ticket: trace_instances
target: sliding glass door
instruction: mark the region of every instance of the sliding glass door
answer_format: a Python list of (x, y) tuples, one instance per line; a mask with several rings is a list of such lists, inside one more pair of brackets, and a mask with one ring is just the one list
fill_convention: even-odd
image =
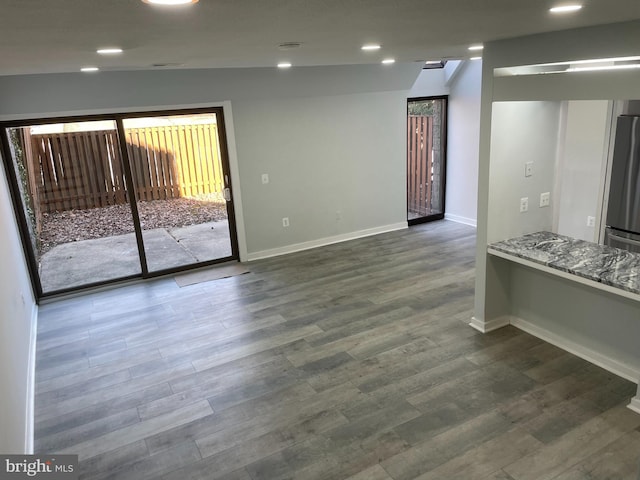
[(233, 253), (225, 194), (228, 190), (228, 176), (222, 162), (220, 147), (218, 118), (215, 112), (206, 114), (124, 118), (123, 123), (134, 185), (148, 271), (155, 272), (218, 259), (232, 257)]
[(238, 258), (222, 108), (204, 111), (152, 115), (102, 116), (85, 119), (62, 119), (54, 121), (32, 121), (2, 125), (3, 156), (34, 283), (39, 297), (131, 278), (153, 276)]

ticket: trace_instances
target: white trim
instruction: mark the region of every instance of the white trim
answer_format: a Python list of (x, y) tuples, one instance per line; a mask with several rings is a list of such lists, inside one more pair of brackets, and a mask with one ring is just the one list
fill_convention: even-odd
[(34, 436), (35, 402), (35, 378), (36, 356), (37, 328), (38, 310), (38, 306), (34, 303), (31, 318), (31, 328), (29, 342), (29, 353), (27, 377), (26, 399), (25, 418), (25, 435), (24, 454), (34, 454)]
[(477, 220), (475, 219), (465, 217), (447, 213), (445, 213), (445, 219), (450, 221), (467, 225), (474, 227), (477, 227)]
[(637, 413), (640, 414), (640, 395), (631, 399), (630, 403), (628, 404), (628, 408)]
[(638, 383), (638, 379), (640, 379), (640, 369), (633, 366), (607, 356), (562, 336), (517, 317), (511, 316), (511, 325), (539, 338), (562, 349), (609, 371), (634, 383)]
[(485, 321), (474, 316), (469, 324), (473, 328), (483, 333), (487, 333), (496, 330), (505, 326), (509, 325), (511, 320), (509, 316), (503, 316), (487, 321)]
[(487, 250), (489, 254), (523, 265), (527, 267), (553, 275), (600, 290), (637, 301), (640, 301), (640, 294), (635, 293), (611, 286), (570, 273), (556, 269), (519, 257), (496, 250), (490, 246)]
[(245, 225), (241, 191), (241, 187), (239, 165), (237, 150), (235, 128), (231, 102), (225, 100), (222, 104), (225, 126), (227, 148), (232, 189), (235, 223), (238, 246), (239, 261), (246, 261), (247, 257), (247, 246)]
[(266, 250), (248, 253), (247, 260), (250, 261), (272, 257), (296, 252), (311, 249), (328, 245), (365, 237), (404, 229), (408, 228), (407, 221), (394, 224), (377, 227), (319, 239)]

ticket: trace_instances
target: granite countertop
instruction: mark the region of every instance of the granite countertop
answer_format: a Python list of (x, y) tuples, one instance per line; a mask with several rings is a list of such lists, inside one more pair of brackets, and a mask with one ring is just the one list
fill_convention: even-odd
[(584, 241), (549, 232), (542, 231), (488, 245), (490, 249), (517, 257), (590, 280), (640, 295), (640, 254), (590, 242)]

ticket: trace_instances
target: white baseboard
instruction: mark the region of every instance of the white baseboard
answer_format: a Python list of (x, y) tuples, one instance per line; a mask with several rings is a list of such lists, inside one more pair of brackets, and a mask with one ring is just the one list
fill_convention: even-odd
[[(518, 317), (511, 317), (511, 325), (539, 338), (562, 349), (632, 382), (637, 384), (640, 379), (640, 369), (607, 356), (548, 330), (540, 327)], [(636, 408), (640, 408), (640, 400), (637, 396), (634, 400), (638, 399), (634, 404)]]
[(37, 328), (38, 310), (38, 306), (34, 304), (32, 311), (31, 324), (31, 329), (29, 341), (29, 359), (27, 377), (25, 420), (25, 435), (24, 454), (34, 454), (34, 433), (35, 411), (35, 378), (36, 356)]
[(497, 329), (501, 328), (510, 324), (510, 316), (503, 316), (487, 321), (474, 317), (473, 316), (469, 325), (482, 333), (487, 333)]
[(637, 413), (640, 414), (640, 396), (637, 396), (633, 398), (632, 399), (628, 405), (628, 408)]
[(459, 223), (475, 227), (477, 227), (477, 221), (476, 219), (464, 217), (456, 215), (455, 214), (445, 213), (445, 219), (448, 220), (458, 223)]
[(407, 221), (399, 223), (357, 231), (296, 244), (289, 245), (277, 248), (248, 253), (247, 260), (249, 261), (267, 258), (296, 252), (315, 248), (346, 241), (408, 228)]

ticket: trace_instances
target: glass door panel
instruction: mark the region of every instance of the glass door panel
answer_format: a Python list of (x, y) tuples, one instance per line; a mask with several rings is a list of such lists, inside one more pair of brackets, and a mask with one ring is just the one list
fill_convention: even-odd
[(219, 120), (215, 113), (130, 118), (122, 119), (136, 198), (148, 271), (153, 272), (176, 269), (189, 265), (234, 258), (227, 206), (230, 199), (228, 176), (224, 166), (221, 152)]
[(29, 231), (30, 246), (38, 268), (41, 289), (44, 294), (140, 275), (141, 269), (123, 164), (119, 148), (115, 121), (79, 121), (8, 128), (6, 132), (11, 159), (20, 194), (20, 201)]
[(433, 97), (431, 98), (409, 99), (408, 104), (407, 131), (407, 212), (409, 224), (421, 223), (427, 221), (444, 218), (446, 138), (446, 123), (447, 97)]

